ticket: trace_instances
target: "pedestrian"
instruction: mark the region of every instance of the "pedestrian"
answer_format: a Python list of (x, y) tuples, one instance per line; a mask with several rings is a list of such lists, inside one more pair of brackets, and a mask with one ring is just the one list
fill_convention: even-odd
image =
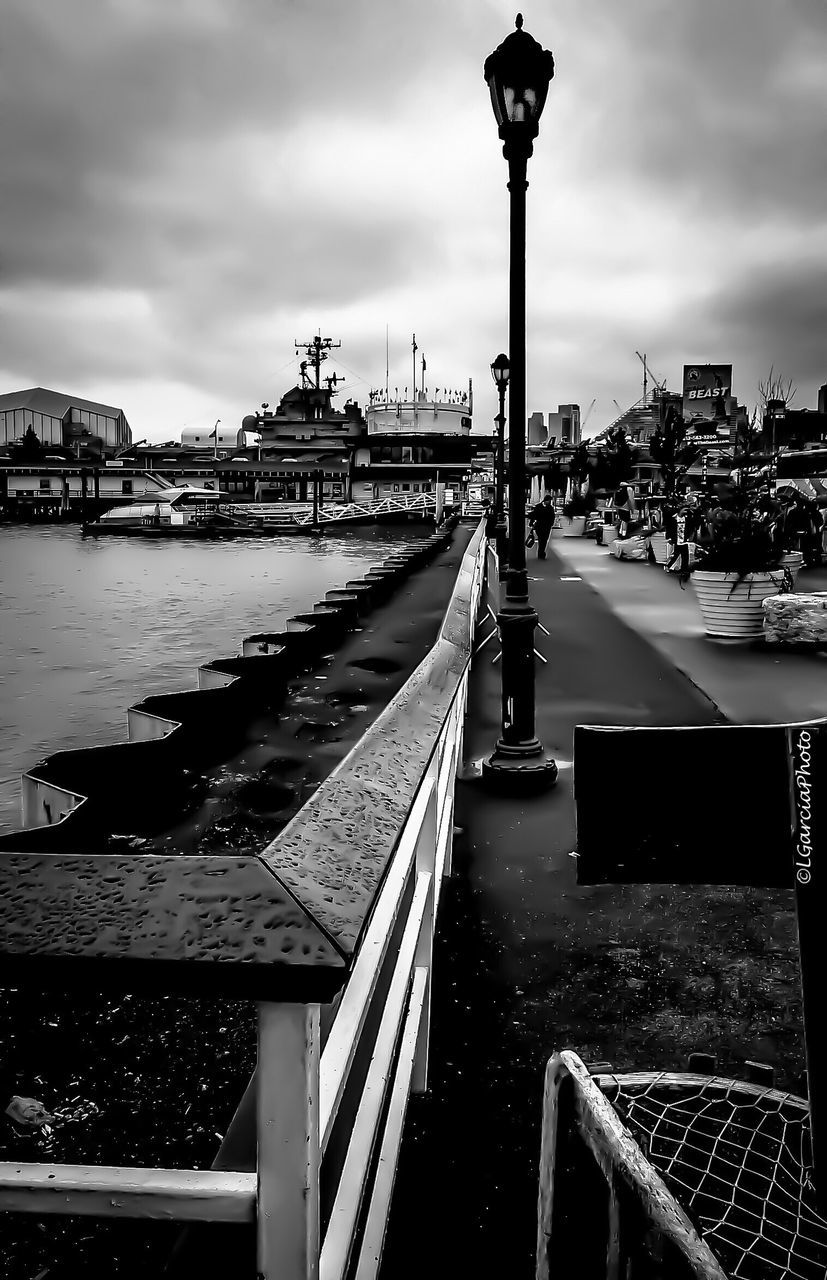
[(636, 514), (633, 481), (626, 481), (621, 484), (615, 492), (613, 500), (615, 512), (618, 518), (618, 537), (622, 539), (629, 535), (629, 524)]
[(699, 525), (698, 518), (690, 505), (684, 504), (672, 518), (668, 538), (675, 550), (664, 568), (669, 573), (679, 566), (679, 578), (682, 588), (689, 576), (690, 542), (694, 541), (694, 535)]
[(546, 548), (555, 518), (555, 513), (552, 505), (551, 494), (547, 492), (541, 501), (532, 508), (529, 524), (536, 538), (538, 559), (546, 559)]

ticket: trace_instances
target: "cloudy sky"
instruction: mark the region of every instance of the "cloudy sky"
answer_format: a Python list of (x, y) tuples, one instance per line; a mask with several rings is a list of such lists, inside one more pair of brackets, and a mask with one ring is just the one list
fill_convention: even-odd
[[(482, 73), (483, 60), (514, 26), (515, 0), (4, 0), (0, 0), (0, 392), (40, 385), (123, 406), (137, 439), (171, 440), (187, 425), (234, 424), (263, 401), (274, 403), (297, 378), (293, 342), (320, 332), (343, 343), (326, 370), (346, 374), (339, 403), (384, 383), (386, 328), (390, 335), (390, 387), (411, 385), (411, 333), (427, 358), (427, 386), (475, 387), (475, 427), (488, 430), (496, 405), (488, 364), (507, 344), (508, 178)], [(641, 394), (640, 349), (658, 378), (678, 387), (684, 362), (732, 362), (734, 391), (750, 406), (771, 363), (798, 386), (797, 404), (813, 406), (827, 374), (827, 1), (803, 0), (524, 0), (525, 29), (555, 54), (557, 68), (528, 176), (528, 409), (548, 412), (560, 402), (596, 403), (586, 430), (591, 435)]]

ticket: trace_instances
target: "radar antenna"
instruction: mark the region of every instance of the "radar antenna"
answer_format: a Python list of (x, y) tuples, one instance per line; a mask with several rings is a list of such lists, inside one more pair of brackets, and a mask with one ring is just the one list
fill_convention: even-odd
[(294, 339), (294, 345), (297, 351), (303, 351), (309, 359), (301, 364), (302, 377), (307, 380), (307, 364), (312, 365), (315, 376), (315, 387), (320, 390), (320, 369), (323, 362), (328, 359), (328, 354), (331, 349), (341, 347), (341, 342), (335, 342), (330, 338), (317, 335), (309, 342), (299, 342)]

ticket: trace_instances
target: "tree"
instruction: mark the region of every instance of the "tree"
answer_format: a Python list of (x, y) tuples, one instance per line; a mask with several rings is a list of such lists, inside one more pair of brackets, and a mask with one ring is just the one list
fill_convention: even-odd
[(21, 443), (14, 448), (14, 456), (18, 459), (24, 461), (39, 459), (43, 451), (43, 447), (39, 438), (34, 430), (31, 423), (27, 428), (23, 436)]
[(579, 491), (589, 475), (589, 453), (587, 445), (584, 441), (576, 447), (569, 462), (569, 474)]
[(589, 453), (587, 444), (583, 442), (576, 446), (572, 454), (569, 465), (570, 474), (582, 482), (586, 479), (589, 469)]
[(546, 473), (546, 489), (553, 492), (557, 492), (565, 489), (565, 478), (559, 462), (555, 459), (550, 464)]
[(759, 400), (752, 418), (763, 424), (763, 420), (767, 413), (767, 408), (770, 401), (782, 401), (786, 407), (791, 404), (797, 392), (797, 388), (791, 379), (785, 381), (782, 376), (776, 373), (772, 364), (766, 378), (759, 381), (758, 388)]
[(604, 487), (614, 489), (630, 478), (631, 472), (634, 465), (634, 455), (623, 426), (607, 433), (605, 445), (602, 455), (605, 476)]
[(649, 440), (650, 455), (660, 468), (665, 494), (669, 497), (674, 497), (688, 469), (697, 458), (700, 452), (699, 447), (687, 442), (687, 426), (682, 416), (671, 404), (667, 409), (663, 423)]

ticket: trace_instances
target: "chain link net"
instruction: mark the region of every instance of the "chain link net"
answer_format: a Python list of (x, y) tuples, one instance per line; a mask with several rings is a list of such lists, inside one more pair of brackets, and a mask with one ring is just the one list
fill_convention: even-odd
[(647, 1072), (624, 1075), (598, 1074), (594, 1078), (646, 1156), (733, 1280), (824, 1280), (827, 1275), (827, 1221), (817, 1212), (814, 1192), (808, 1103), (792, 1094), (720, 1077)]

